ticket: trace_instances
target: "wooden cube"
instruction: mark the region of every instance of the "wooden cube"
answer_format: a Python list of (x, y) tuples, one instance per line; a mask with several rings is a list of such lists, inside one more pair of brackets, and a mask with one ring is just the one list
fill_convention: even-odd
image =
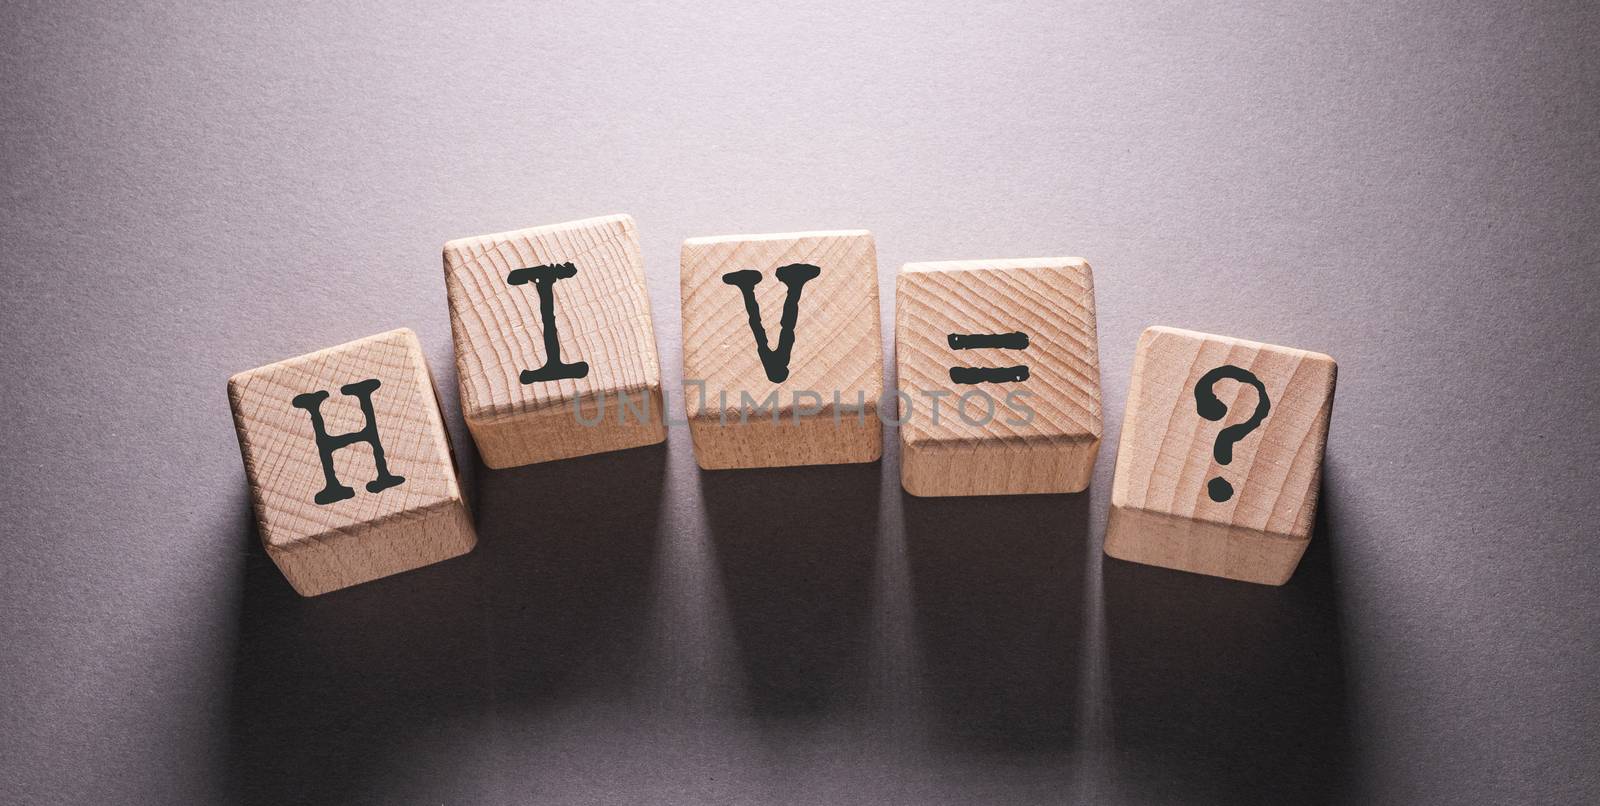
[(665, 439), (659, 364), (637, 230), (630, 216), (617, 215), (449, 241), (443, 253), (463, 415), (485, 465), (503, 468), (659, 443)]
[(237, 374), (229, 380), (229, 396), (261, 538), (267, 552), (299, 594), (313, 596), (469, 553), (476, 541), (430, 375), (416, 336), (409, 329), (399, 329)]
[(686, 407), (697, 459), (703, 469), (717, 469), (867, 462), (881, 458), (881, 425), (876, 411), (882, 391), (882, 356), (875, 246), (871, 233), (858, 230), (694, 238), (683, 243), (681, 283)]
[(907, 263), (897, 278), (896, 353), (899, 390), (902, 486), (916, 496), (943, 496), (1080, 492), (1090, 483), (1102, 431), (1094, 294), (1091, 267), (1079, 257)]
[(1143, 333), (1138, 344), (1116, 466), (1105, 552), (1118, 559), (1278, 586), (1289, 580), (1309, 542), (1320, 485), (1322, 461), (1338, 368), (1332, 358), (1323, 354), (1165, 327), (1151, 327)]

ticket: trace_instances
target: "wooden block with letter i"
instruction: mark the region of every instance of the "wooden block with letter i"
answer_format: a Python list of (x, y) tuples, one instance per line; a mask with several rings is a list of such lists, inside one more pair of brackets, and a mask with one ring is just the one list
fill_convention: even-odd
[(1117, 461), (1105, 552), (1115, 558), (1263, 584), (1281, 585), (1291, 577), (1309, 542), (1319, 491), (1325, 442), (1330, 420), (1337, 370), (1334, 360), (1325, 354), (1164, 327), (1148, 328), (1138, 343)]
[(450, 241), (443, 252), (463, 415), (486, 466), (503, 468), (659, 443), (665, 439), (659, 365), (637, 230), (631, 216), (615, 215)]
[(416, 336), (402, 328), (241, 373), (229, 379), (229, 396), (262, 543), (297, 593), (313, 596), (469, 553), (476, 541), (432, 381)]
[(902, 486), (916, 496), (943, 496), (1080, 492), (1088, 486), (1099, 447), (1102, 427), (1093, 281), (1090, 266), (1079, 257), (906, 263), (897, 279), (896, 355), (899, 390)]
[(882, 356), (875, 245), (869, 231), (824, 232), (694, 238), (683, 243), (681, 275), (685, 400), (697, 460), (704, 469), (743, 468), (869, 462), (881, 457), (881, 425), (876, 411), (882, 390)]

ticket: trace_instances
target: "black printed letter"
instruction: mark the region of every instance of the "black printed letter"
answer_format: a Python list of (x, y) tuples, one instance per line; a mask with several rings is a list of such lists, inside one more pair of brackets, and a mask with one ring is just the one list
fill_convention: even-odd
[(557, 328), (555, 321), (553, 286), (557, 280), (574, 277), (578, 271), (572, 262), (555, 265), (543, 265), (514, 270), (509, 273), (506, 281), (511, 285), (521, 285), (532, 281), (539, 296), (543, 338), (546, 355), (546, 364), (536, 370), (522, 370), (519, 378), (524, 385), (540, 381), (583, 378), (588, 374), (589, 367), (586, 362), (580, 361), (570, 364), (562, 363)]
[(329, 392), (320, 390), (296, 395), (291, 402), (294, 407), (305, 409), (310, 415), (325, 477), (325, 487), (313, 497), (316, 504), (324, 505), (354, 497), (354, 490), (340, 483), (336, 475), (333, 460), (334, 451), (364, 440), (371, 445), (377, 478), (365, 485), (368, 492), (375, 493), (404, 483), (404, 477), (390, 474), (387, 468), (383, 448), (379, 438), (371, 396), (381, 385), (379, 379), (374, 378), (341, 386), (341, 394), (356, 396), (365, 418), (366, 425), (360, 430), (336, 436), (327, 434), (320, 408), (322, 402), (329, 397)]
[(795, 337), (794, 330), (798, 315), (798, 306), (803, 286), (820, 275), (820, 267), (807, 264), (790, 264), (777, 269), (775, 274), (778, 280), (786, 286), (786, 299), (781, 313), (779, 338), (776, 348), (769, 348), (754, 290), (763, 278), (760, 272), (755, 270), (740, 270), (723, 275), (723, 282), (740, 288), (759, 356), (769, 380), (775, 383), (785, 381), (789, 374), (788, 365)]

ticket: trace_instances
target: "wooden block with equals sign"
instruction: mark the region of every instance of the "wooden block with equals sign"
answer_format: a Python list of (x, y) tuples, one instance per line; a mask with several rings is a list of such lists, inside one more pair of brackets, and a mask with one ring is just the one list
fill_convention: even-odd
[(1090, 266), (1078, 257), (906, 263), (897, 279), (896, 353), (899, 393), (902, 485), (915, 496), (942, 496), (1079, 492), (1088, 486), (1099, 447), (1102, 428), (1093, 282)]

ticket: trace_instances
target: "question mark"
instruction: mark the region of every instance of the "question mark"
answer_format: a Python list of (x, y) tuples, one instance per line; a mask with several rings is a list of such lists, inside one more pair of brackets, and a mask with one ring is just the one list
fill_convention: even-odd
[[(1214, 446), (1214, 458), (1218, 464), (1225, 465), (1231, 463), (1233, 446), (1258, 427), (1268, 415), (1271, 409), (1266, 389), (1253, 373), (1233, 365), (1223, 365), (1208, 372), (1199, 379), (1194, 390), (1198, 415), (1210, 421), (1221, 421), (1229, 409), (1214, 393), (1212, 387), (1220, 380), (1225, 378), (1252, 385), (1258, 393), (1258, 402), (1253, 416), (1248, 420), (1221, 430), (1217, 435)], [(1214, 502), (1225, 502), (1233, 496), (1233, 488), (1229, 482), (1219, 476), (1208, 481), (1208, 494)]]

